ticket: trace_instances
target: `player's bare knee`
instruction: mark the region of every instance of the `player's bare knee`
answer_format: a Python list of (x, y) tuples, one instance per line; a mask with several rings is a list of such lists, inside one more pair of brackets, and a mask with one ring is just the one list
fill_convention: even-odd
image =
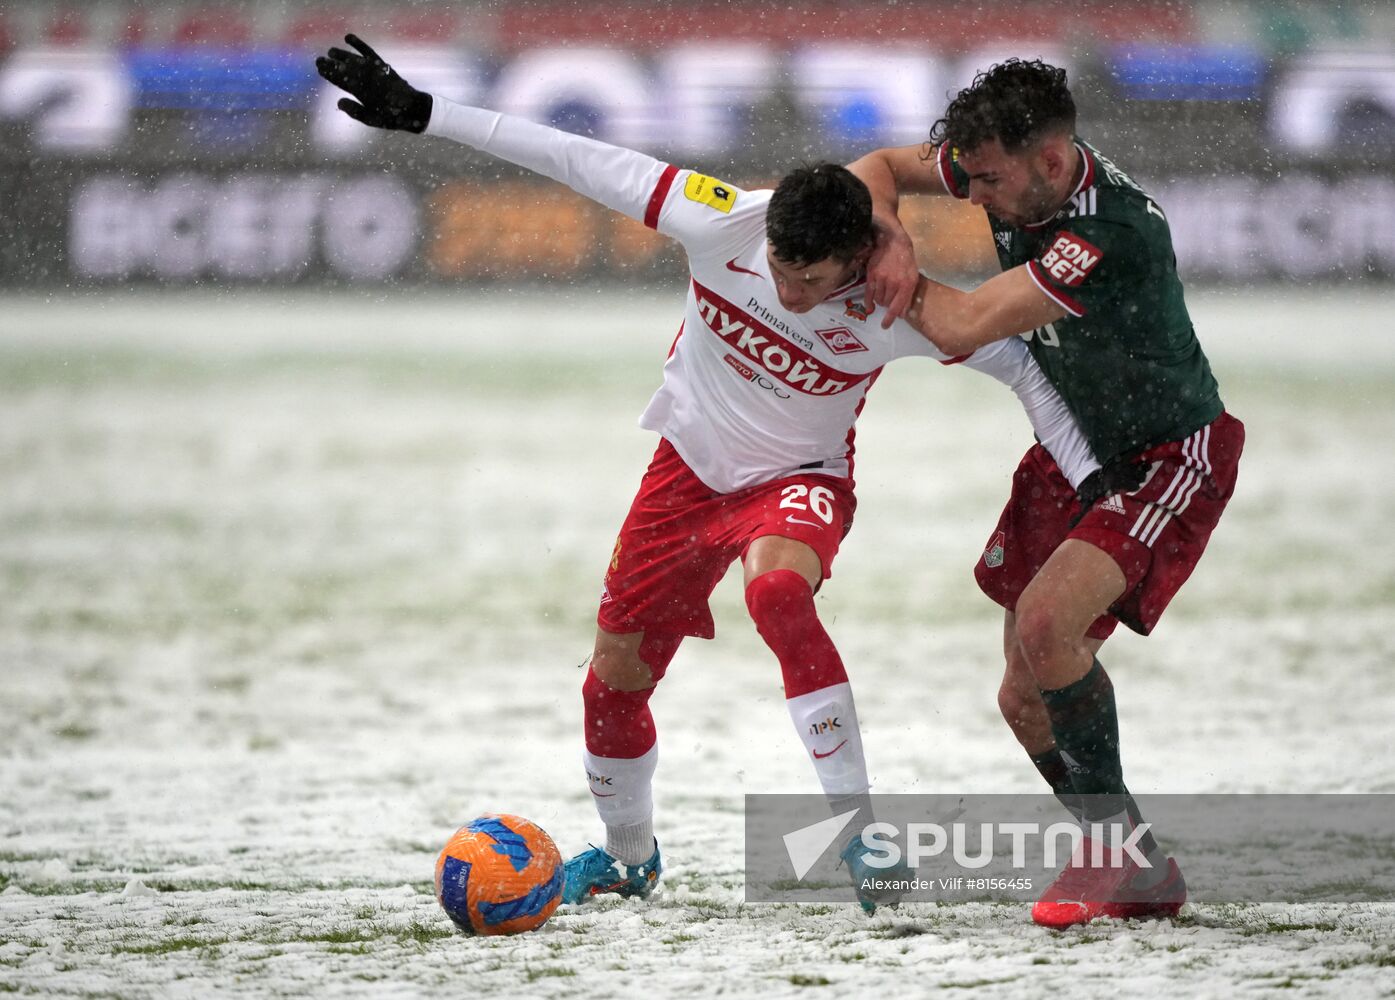
[(1001, 714), (1010, 726), (1020, 719), (1022, 710), (1023, 700), (1021, 693), (1008, 681), (1004, 680), (997, 691), (997, 703)]
[(1043, 709), (1039, 694), (1033, 681), (1030, 690), (1005, 678), (998, 691), (997, 700), (1001, 715), (1020, 740), (1035, 734), (1037, 720)]
[(1025, 666), (1033, 673), (1036, 665), (1050, 662), (1069, 653), (1080, 636), (1071, 635), (1049, 603), (1043, 601), (1027, 604), (1019, 603), (1016, 615), (1016, 634), (1018, 646)]
[(652, 687), (655, 683), (651, 669), (640, 657), (639, 649), (644, 637), (642, 633), (621, 634), (598, 631), (591, 663), (591, 671), (607, 686), (620, 691), (631, 691), (642, 690)]
[(790, 570), (801, 576), (812, 592), (817, 592), (824, 576), (822, 562), (817, 553), (807, 543), (794, 539), (771, 535), (764, 535), (754, 540), (745, 554), (743, 561), (745, 586), (749, 587), (763, 576), (783, 570)]

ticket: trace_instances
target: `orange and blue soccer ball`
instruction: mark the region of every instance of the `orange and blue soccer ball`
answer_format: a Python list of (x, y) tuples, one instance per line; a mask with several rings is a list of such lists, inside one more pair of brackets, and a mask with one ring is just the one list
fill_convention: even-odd
[(499, 935), (522, 933), (540, 928), (558, 906), (563, 888), (563, 864), (559, 851), (548, 834), (532, 822), (513, 815), (486, 814), (464, 825), (450, 838), (438, 858), (435, 873), (436, 898), (451, 920), (468, 934)]

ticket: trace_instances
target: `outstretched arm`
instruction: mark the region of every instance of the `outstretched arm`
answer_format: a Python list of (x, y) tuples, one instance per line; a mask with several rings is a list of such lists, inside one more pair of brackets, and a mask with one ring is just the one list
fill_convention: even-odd
[(658, 213), (678, 171), (653, 157), (485, 109), (465, 106), (414, 89), (366, 44), (351, 33), (345, 40), (358, 54), (335, 48), (315, 62), (321, 76), (353, 97), (339, 100), (339, 108), (355, 119), (373, 127), (425, 133), (454, 140), (549, 177), (606, 206), (658, 229)]
[(912, 241), (897, 216), (900, 193), (944, 194), (947, 190), (932, 163), (924, 159), (922, 145), (879, 149), (851, 163), (848, 168), (866, 184), (872, 196), (876, 244), (868, 263), (865, 305), (869, 310), (875, 305), (885, 306), (882, 328), (889, 328), (896, 318), (905, 314), (915, 291), (919, 274)]

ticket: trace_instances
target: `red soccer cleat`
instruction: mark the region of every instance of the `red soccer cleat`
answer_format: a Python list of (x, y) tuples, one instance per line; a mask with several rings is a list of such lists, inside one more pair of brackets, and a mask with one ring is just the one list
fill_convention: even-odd
[(1175, 917), (1186, 900), (1186, 884), (1179, 867), (1174, 859), (1169, 858), (1166, 878), (1158, 884), (1145, 888), (1136, 888), (1127, 883), (1121, 886), (1113, 898), (1105, 905), (1105, 916), (1121, 919), (1154, 919)]
[(1114, 865), (1110, 864), (1112, 851), (1107, 847), (1102, 848), (1102, 864), (1091, 863), (1097, 846), (1087, 838), (1082, 840), (1071, 861), (1047, 889), (1032, 909), (1032, 920), (1040, 926), (1060, 930), (1079, 924), (1085, 924), (1098, 917), (1111, 915), (1109, 908), (1123, 886), (1139, 870), (1133, 862), (1126, 858)]

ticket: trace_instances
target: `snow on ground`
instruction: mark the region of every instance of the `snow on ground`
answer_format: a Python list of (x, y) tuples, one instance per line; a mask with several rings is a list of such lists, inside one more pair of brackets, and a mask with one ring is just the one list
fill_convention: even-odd
[[(718, 640), (684, 647), (654, 702), (661, 734), (659, 829), (669, 867), (662, 899), (559, 912), (538, 934), (477, 940), (454, 933), (429, 892), (434, 855), (455, 826), (484, 811), (520, 812), (545, 826), (568, 854), (599, 834), (577, 759), (582, 672), (603, 563), (654, 440), (634, 426), (678, 323), (676, 295), (561, 297), (525, 288), (509, 294), (11, 297), (0, 314), (0, 990), (52, 996), (422, 996), (917, 995), (957, 986), (990, 997), (1158, 995), (1227, 996), (1285, 986), (1295, 995), (1377, 996), (1395, 991), (1395, 907), (1382, 904), (1190, 906), (1178, 921), (1040, 932), (1017, 904), (916, 905), (868, 919), (851, 906), (743, 903), (741, 794), (814, 788), (782, 704), (777, 669), (744, 615), (734, 577), (718, 588)], [(1103, 655), (1118, 686), (1129, 783), (1142, 791), (1395, 792), (1389, 737), (1395, 550), (1386, 515), (1395, 435), (1395, 349), (1386, 329), (1389, 295), (1265, 293), (1194, 296), (1194, 311), (1229, 405), (1250, 429), (1238, 494), (1204, 561), (1153, 638), (1114, 638)], [(969, 576), (1029, 435), (1009, 396), (971, 373), (904, 361), (877, 384), (859, 432), (859, 517), (819, 605), (852, 671), (878, 791), (1039, 791), (1037, 779), (995, 712), (1000, 619)]]

